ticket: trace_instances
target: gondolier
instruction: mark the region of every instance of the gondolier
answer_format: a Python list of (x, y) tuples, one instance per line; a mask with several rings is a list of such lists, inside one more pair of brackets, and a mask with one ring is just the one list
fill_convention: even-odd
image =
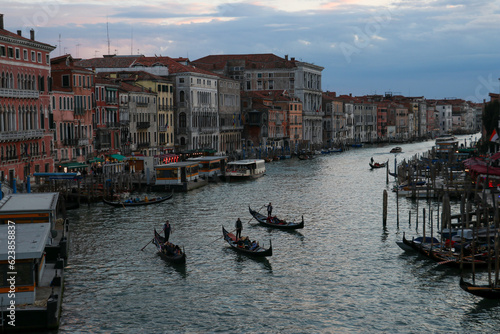
[(164, 225), (163, 229), (165, 237), (164, 237), (166, 242), (167, 241), (169, 240), (169, 236), (171, 231), (171, 227), (169, 221), (167, 220)]
[(236, 240), (240, 239), (241, 237), (242, 226), (242, 222), (241, 222), (240, 218), (238, 218), (235, 224), (236, 232)]
[(273, 208), (271, 203), (271, 201), (267, 207), (268, 217), (271, 217), (272, 216), (272, 212)]

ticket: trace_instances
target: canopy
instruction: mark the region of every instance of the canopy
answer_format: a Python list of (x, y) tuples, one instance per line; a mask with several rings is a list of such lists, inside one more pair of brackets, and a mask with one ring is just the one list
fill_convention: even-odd
[(126, 159), (126, 157), (122, 155), (118, 154), (115, 154), (108, 156), (113, 159), (115, 159), (119, 161), (121, 161), (125, 159)]
[(104, 160), (105, 159), (96, 157), (88, 161), (88, 163), (100, 162), (104, 162)]
[(56, 165), (57, 167), (62, 168), (66, 167), (71, 169), (86, 168), (89, 166), (83, 163), (75, 162), (69, 162), (67, 163), (61, 163)]

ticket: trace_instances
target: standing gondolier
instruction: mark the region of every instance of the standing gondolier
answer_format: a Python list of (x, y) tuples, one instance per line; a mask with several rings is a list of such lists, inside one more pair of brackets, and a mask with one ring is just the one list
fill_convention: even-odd
[(271, 217), (273, 208), (271, 202), (270, 202), (268, 206), (267, 204), (267, 207), (268, 217)]
[(171, 231), (171, 227), (169, 221), (170, 220), (167, 220), (164, 225), (163, 229), (165, 237), (165, 241), (168, 241), (169, 240), (169, 236)]
[(242, 226), (242, 222), (241, 222), (240, 218), (238, 218), (235, 224), (236, 232), (236, 240), (239, 240), (241, 237)]

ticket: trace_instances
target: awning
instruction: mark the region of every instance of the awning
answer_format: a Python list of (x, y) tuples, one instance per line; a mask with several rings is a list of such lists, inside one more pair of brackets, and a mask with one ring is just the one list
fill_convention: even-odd
[(83, 163), (74, 162), (70, 162), (68, 163), (61, 163), (56, 165), (57, 167), (62, 168), (66, 167), (68, 168), (75, 169), (82, 168), (86, 168), (89, 166)]
[(125, 159), (126, 159), (126, 157), (122, 155), (118, 154), (115, 154), (108, 156), (113, 159), (115, 159), (119, 161), (121, 161)]
[(105, 159), (96, 157), (88, 161), (88, 163), (103, 162), (105, 161), (103, 160)]

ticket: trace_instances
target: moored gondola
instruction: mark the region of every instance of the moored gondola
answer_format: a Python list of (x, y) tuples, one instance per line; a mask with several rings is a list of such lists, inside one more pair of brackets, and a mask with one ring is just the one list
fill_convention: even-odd
[(140, 206), (156, 204), (163, 202), (173, 197), (173, 191), (171, 194), (163, 197), (159, 197), (148, 199), (137, 200), (133, 200), (129, 199), (124, 201), (111, 201), (104, 199), (103, 200), (104, 203), (110, 205), (114, 207), (129, 207)]
[(163, 259), (171, 263), (176, 264), (184, 264), (186, 261), (186, 256), (184, 251), (180, 249), (180, 247), (171, 243), (165, 244), (165, 238), (163, 237), (154, 229), (154, 234), (153, 243), (157, 247), (158, 253)]
[(286, 220), (275, 217), (269, 217), (262, 214), (254, 210), (249, 207), (249, 211), (252, 216), (261, 224), (269, 227), (273, 227), (283, 229), (300, 229), (304, 227), (304, 220), (303, 215), (301, 222), (287, 222)]
[(272, 245), (270, 240), (270, 245), (267, 249), (258, 245), (256, 242), (256, 245), (252, 245), (253, 243), (246, 237), (242, 237), (238, 241), (233, 233), (229, 232), (222, 227), (223, 236), (226, 241), (231, 247), (233, 249), (241, 253), (251, 256), (259, 257), (263, 257), (272, 256)]
[(489, 285), (478, 285), (466, 282), (461, 276), (459, 286), (465, 291), (474, 295), (487, 299), (496, 299), (496, 300), (500, 299), (500, 287)]

